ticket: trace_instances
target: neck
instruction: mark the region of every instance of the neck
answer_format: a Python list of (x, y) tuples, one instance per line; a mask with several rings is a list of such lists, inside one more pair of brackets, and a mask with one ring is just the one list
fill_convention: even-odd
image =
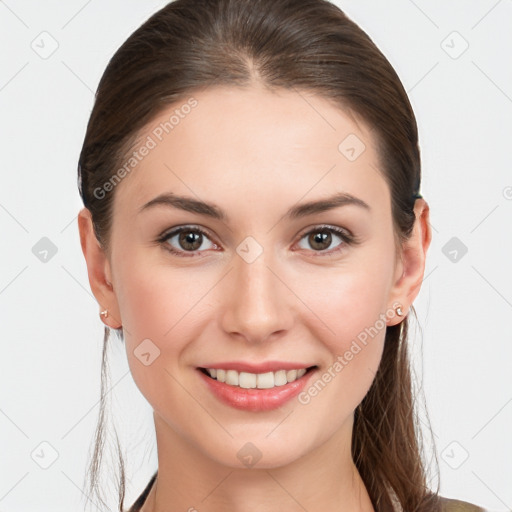
[(352, 423), (346, 425), (327, 442), (300, 458), (287, 465), (269, 468), (234, 468), (220, 464), (198, 451), (167, 425), (160, 417), (155, 414), (155, 422), (159, 461), (158, 474), (141, 512), (201, 511), (218, 512), (229, 510), (233, 512), (245, 512), (256, 509), (260, 512), (280, 510), (310, 512), (333, 510), (340, 512), (374, 512), (369, 495), (352, 459), (350, 450)]

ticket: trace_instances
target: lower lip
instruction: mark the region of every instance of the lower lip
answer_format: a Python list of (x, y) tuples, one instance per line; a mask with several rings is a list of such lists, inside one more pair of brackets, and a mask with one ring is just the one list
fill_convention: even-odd
[(210, 377), (198, 369), (199, 374), (217, 398), (228, 405), (238, 409), (249, 411), (266, 411), (275, 409), (283, 405), (301, 392), (305, 386), (310, 377), (315, 371), (314, 369), (310, 370), (300, 378), (295, 381), (282, 386), (278, 386), (270, 389), (260, 389), (256, 388), (248, 389), (238, 387), (226, 384)]

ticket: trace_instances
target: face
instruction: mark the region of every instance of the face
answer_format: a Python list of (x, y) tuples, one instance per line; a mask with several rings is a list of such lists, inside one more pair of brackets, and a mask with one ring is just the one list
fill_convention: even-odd
[[(389, 188), (379, 170), (379, 157), (369, 128), (323, 98), (291, 91), (272, 92), (255, 86), (247, 89), (213, 88), (191, 95), (190, 108), (184, 108), (188, 98), (160, 113), (140, 135), (141, 147), (136, 165), (115, 187), (111, 247), (106, 273), (115, 293), (109, 306), (123, 325), (128, 361), (137, 386), (153, 408), (158, 425), (198, 453), (227, 466), (244, 467), (243, 451), (261, 457), (258, 467), (274, 467), (290, 463), (330, 442), (350, 436), (354, 410), (366, 395), (380, 363), (387, 325), (399, 323), (392, 306), (403, 297), (397, 285), (404, 269), (394, 239)], [(206, 375), (202, 367), (228, 371), (228, 384)], [(305, 206), (337, 196), (345, 200), (322, 207)], [(309, 369), (294, 382), (294, 369)]]

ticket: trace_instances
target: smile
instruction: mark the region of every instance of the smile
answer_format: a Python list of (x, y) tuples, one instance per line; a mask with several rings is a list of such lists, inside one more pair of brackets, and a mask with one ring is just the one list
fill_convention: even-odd
[[(260, 373), (256, 373), (228, 368), (213, 368), (197, 367), (198, 373), (208, 390), (219, 400), (229, 406), (242, 410), (255, 412), (260, 411), (269, 411), (281, 407), (302, 391), (308, 382), (316, 372), (318, 366), (295, 368), (289, 365), (288, 369), (276, 369), (280, 366), (272, 364), (276, 371), (269, 371), (268, 365), (260, 365)], [(237, 364), (236, 366), (245, 366), (244, 370), (248, 370), (250, 365)]]
[(240, 372), (233, 370), (208, 368), (204, 370), (211, 378), (228, 385), (248, 389), (270, 389), (276, 387), (282, 386), (295, 381), (304, 375), (308, 370), (304, 368), (288, 370), (280, 370), (273, 372), (258, 373)]

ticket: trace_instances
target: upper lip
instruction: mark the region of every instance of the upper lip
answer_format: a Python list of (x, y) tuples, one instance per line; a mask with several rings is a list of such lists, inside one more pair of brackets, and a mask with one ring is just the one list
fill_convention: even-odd
[(235, 370), (239, 372), (258, 373), (275, 372), (281, 370), (306, 369), (315, 365), (306, 364), (298, 362), (269, 361), (258, 363), (252, 363), (240, 361), (231, 361), (227, 362), (220, 362), (208, 364), (198, 368), (209, 368), (231, 370)]

